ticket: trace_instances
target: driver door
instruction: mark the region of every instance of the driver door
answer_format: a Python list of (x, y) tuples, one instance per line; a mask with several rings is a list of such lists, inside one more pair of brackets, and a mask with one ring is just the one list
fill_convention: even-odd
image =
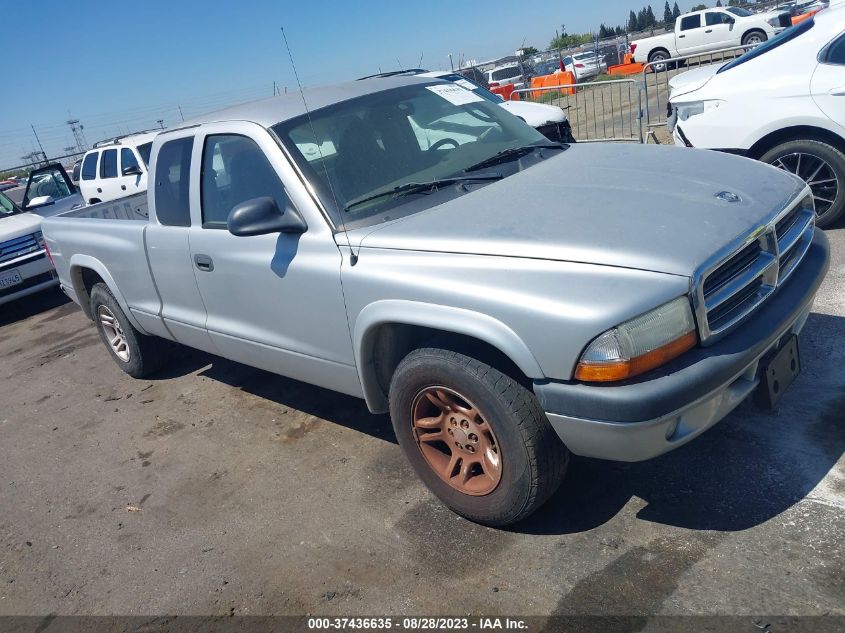
[[(360, 383), (355, 366), (340, 279), (341, 255), (328, 224), (277, 145), (266, 130), (253, 123), (230, 123), (203, 126), (203, 133), (197, 137), (193, 163), (200, 168), (199, 178), (192, 178), (192, 227), (190, 233), (190, 251), (196, 282), (207, 311), (206, 327), (212, 342), (222, 356), (273, 372), (354, 395), (360, 395)], [(281, 209), (294, 204), (309, 225), (304, 234), (275, 233), (237, 238), (227, 230), (227, 217), (234, 206), (258, 197), (272, 197)]]
[(84, 202), (76, 187), (72, 182), (63, 167), (57, 163), (53, 163), (32, 171), (29, 176), (21, 206), (24, 211), (29, 211), (44, 216), (56, 215), (63, 212), (82, 207)]

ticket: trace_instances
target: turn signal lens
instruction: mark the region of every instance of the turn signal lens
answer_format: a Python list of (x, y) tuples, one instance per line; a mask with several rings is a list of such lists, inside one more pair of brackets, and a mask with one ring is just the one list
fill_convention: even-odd
[(575, 373), (575, 379), (587, 382), (608, 382), (628, 379), (660, 366), (679, 356), (695, 346), (698, 341), (689, 300), (685, 297), (681, 297), (605, 332), (594, 340), (583, 353)]

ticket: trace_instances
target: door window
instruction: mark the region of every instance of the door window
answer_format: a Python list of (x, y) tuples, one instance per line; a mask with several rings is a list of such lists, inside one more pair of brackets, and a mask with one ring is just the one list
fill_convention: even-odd
[(121, 167), (121, 174), (124, 174), (127, 168), (132, 167), (140, 167), (136, 158), (132, 150), (128, 148), (122, 148), (120, 153)]
[(681, 31), (685, 31), (700, 28), (701, 26), (701, 15), (699, 14), (683, 17), (681, 23)]
[(824, 63), (836, 65), (845, 65), (845, 36), (841, 36), (829, 45), (824, 59)]
[(163, 225), (188, 227), (191, 223), (190, 218), (189, 195), (189, 182), (193, 137), (186, 137), (164, 143), (159, 150), (155, 172), (154, 202), (157, 219)]
[(101, 154), (103, 154), (100, 166), (100, 177), (104, 179), (117, 177), (118, 173), (117, 168), (117, 149), (108, 149)]
[(73, 185), (69, 181), (63, 169), (59, 167), (48, 166), (35, 171), (31, 173), (29, 182), (26, 189), (23, 201), (23, 206), (26, 210), (31, 201), (39, 197), (49, 196), (58, 201), (71, 195), (75, 192)]
[(206, 139), (204, 148), (201, 181), (201, 199), (203, 228), (225, 228), (230, 211), (240, 203), (259, 197), (271, 197), (276, 201), (280, 209), (285, 209), (286, 198), (282, 184), (261, 148), (251, 139), (238, 135), (210, 135)]
[(728, 24), (731, 22), (731, 18), (727, 14), (720, 12), (707, 12), (705, 15), (706, 26), (716, 26), (724, 24)]
[(82, 180), (92, 180), (96, 179), (97, 167), (99, 152), (94, 152), (85, 156), (82, 167)]

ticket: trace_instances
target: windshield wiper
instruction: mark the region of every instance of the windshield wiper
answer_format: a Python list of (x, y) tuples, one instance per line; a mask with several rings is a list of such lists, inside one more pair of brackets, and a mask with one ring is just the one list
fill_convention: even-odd
[(346, 204), (345, 211), (350, 212), (354, 207), (380, 198), (392, 196), (397, 197), (434, 190), (441, 187), (463, 182), (484, 181), (493, 181), (503, 179), (503, 174), (488, 174), (490, 175), (468, 176), (459, 176), (440, 179), (424, 182), (414, 182), (406, 183), (390, 189), (379, 191), (369, 195), (355, 199)]
[(470, 172), (506, 162), (513, 159), (520, 158), (538, 149), (558, 149), (563, 150), (568, 149), (569, 145), (560, 143), (542, 144), (530, 145), (512, 148), (501, 151), (490, 157), (464, 169), (465, 172)]

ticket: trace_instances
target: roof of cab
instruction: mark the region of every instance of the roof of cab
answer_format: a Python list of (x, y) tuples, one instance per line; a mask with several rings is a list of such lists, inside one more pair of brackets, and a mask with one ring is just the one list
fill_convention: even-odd
[(421, 78), (414, 76), (392, 76), (360, 80), (337, 84), (305, 89), (302, 93), (298, 91), (243, 104), (196, 117), (173, 129), (163, 133), (214, 122), (233, 121), (249, 121), (267, 127), (298, 117), (307, 112), (303, 100), (303, 93), (310, 112), (352, 99), (392, 89), (411, 85), (436, 83), (432, 78)]

